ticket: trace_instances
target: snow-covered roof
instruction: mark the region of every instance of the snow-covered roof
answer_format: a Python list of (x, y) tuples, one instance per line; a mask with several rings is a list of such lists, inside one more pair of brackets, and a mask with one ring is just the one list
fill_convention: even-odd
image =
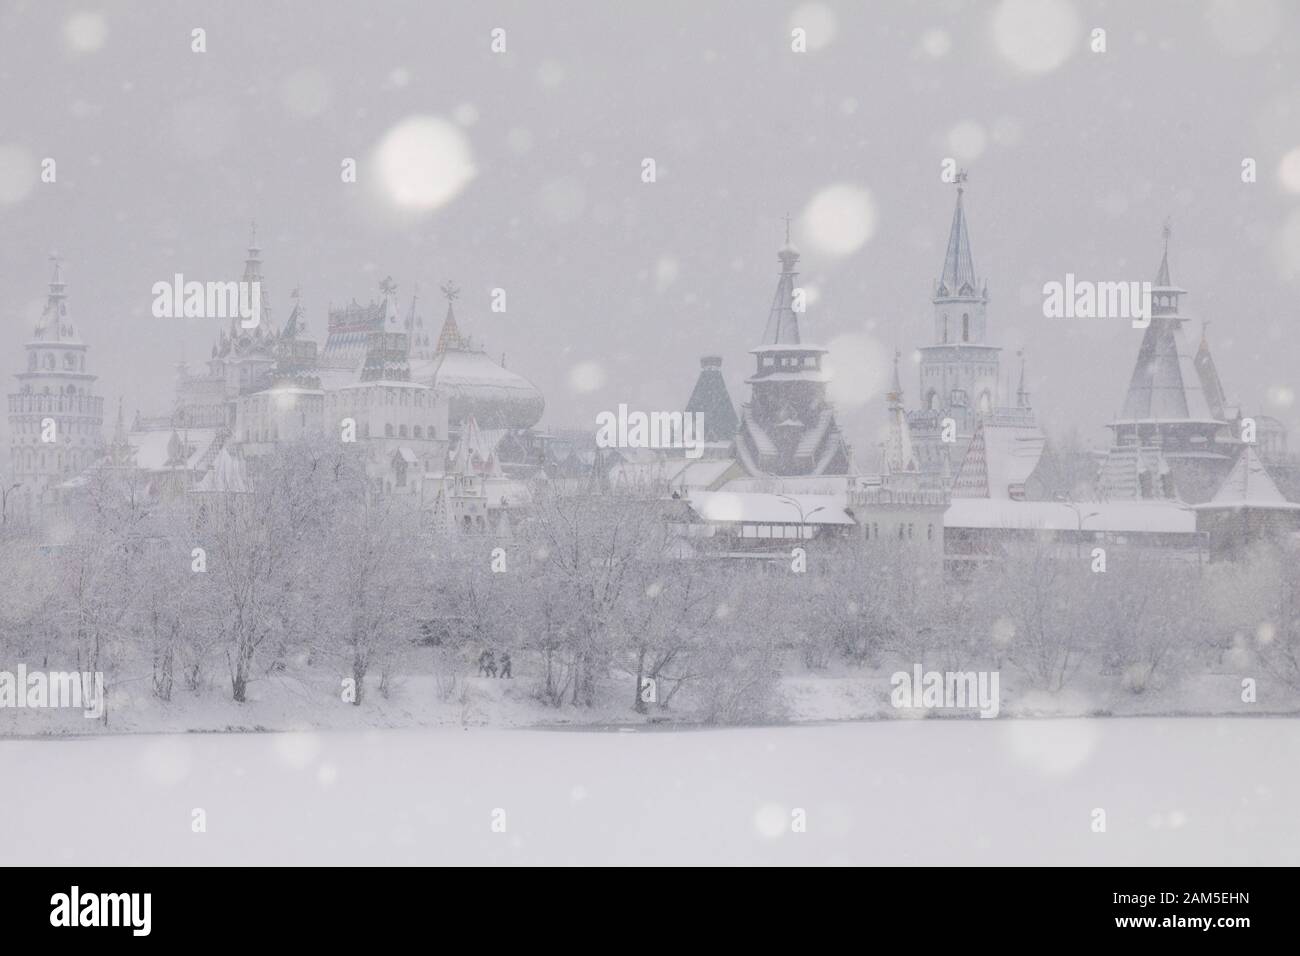
[(411, 376), (417, 381), (428, 383), (449, 396), (451, 420), (458, 421), (474, 416), (487, 428), (502, 426), (517, 428), (532, 427), (540, 418), (545, 404), (541, 392), (528, 380), (496, 363), (485, 352), (466, 350), (439, 351), (432, 359), (416, 359), (411, 361)]
[[(127, 441), (133, 449), (135, 466), (143, 470), (158, 471), (174, 468), (194, 469), (216, 439), (217, 429), (188, 428), (183, 430), (161, 429), (128, 432)], [(186, 445), (187, 454), (184, 462), (172, 462), (171, 440), (175, 433)]]
[(1013, 486), (1023, 486), (1040, 460), (1045, 442), (1044, 436), (1037, 429), (981, 424), (974, 437), (959, 468), (953, 497), (984, 497), (1006, 499), (1010, 497), (1009, 489)]
[(1086, 502), (1072, 505), (1061, 502), (1025, 501), (979, 498), (953, 498), (943, 520), (946, 528), (1068, 531), (1078, 531), (1081, 517), (1084, 532), (1137, 533), (1193, 533), (1196, 529), (1195, 514), (1182, 505), (1167, 501), (1124, 501)]
[(795, 343), (791, 344), (764, 344), (749, 350), (751, 354), (771, 354), (781, 353), (785, 354), (798, 352), (815, 353), (828, 353), (827, 348), (814, 344)]
[(847, 498), (845, 494), (821, 495), (785, 495), (766, 493), (738, 493), (720, 491), (716, 492), (692, 492), (685, 500), (694, 512), (705, 520), (722, 523), (806, 524), (813, 525), (851, 525), (855, 523), (853, 518), (846, 513)]
[(1278, 488), (1251, 446), (1246, 445), (1222, 485), (1210, 501), (1194, 506), (1198, 510), (1235, 510), (1244, 508), (1292, 511), (1300, 511), (1300, 504), (1288, 501)]
[(792, 495), (798, 497), (809, 495), (817, 496), (836, 495), (845, 495), (850, 483), (847, 475), (805, 475), (801, 476), (740, 477), (727, 482), (720, 490), (733, 493), (742, 493), (753, 492)]
[(318, 377), (323, 391), (335, 391), (357, 382), (359, 377), (359, 369), (353, 368), (326, 367), (322, 366), (314, 370), (313, 374)]
[(688, 459), (683, 457), (655, 458), (650, 461), (627, 461), (618, 463), (610, 469), (609, 478), (612, 483), (638, 487), (664, 482), (672, 489), (680, 490), (696, 488), (706, 489), (718, 482), (735, 463), (735, 459)]
[(246, 493), (251, 491), (243, 460), (233, 455), (227, 447), (223, 447), (216, 457), (211, 468), (192, 491), (200, 493)]
[(430, 387), (425, 384), (410, 381), (381, 379), (379, 380), (359, 381), (343, 386), (338, 390), (361, 389), (370, 387), (405, 388), (426, 390)]

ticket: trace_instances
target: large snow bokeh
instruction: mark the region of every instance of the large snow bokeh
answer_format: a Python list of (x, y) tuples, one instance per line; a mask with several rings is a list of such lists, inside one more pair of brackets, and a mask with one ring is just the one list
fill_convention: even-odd
[(401, 211), (419, 214), (432, 212), (454, 199), (477, 175), (468, 138), (459, 126), (435, 116), (411, 116), (393, 126), (380, 140), (371, 157), (381, 195), (393, 207)]
[(1081, 37), (1081, 24), (1074, 6), (1067, 0), (1002, 0), (993, 11), (991, 23), (992, 38), (996, 51), (1014, 71), (1026, 74), (1041, 74), (1057, 69), (1074, 54)]

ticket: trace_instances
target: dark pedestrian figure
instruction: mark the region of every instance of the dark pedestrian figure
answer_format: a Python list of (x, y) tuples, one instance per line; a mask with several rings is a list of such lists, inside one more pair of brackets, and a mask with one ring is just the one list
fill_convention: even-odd
[(478, 660), (479, 676), (486, 676), (488, 665), (491, 655), (489, 651), (485, 650), (480, 653)]
[(512, 674), (511, 670), (512, 664), (511, 657), (509, 652), (503, 652), (501, 660), (501, 668), (500, 677), (503, 679), (512, 679)]
[(494, 653), (490, 650), (486, 652), (486, 673), (488, 677), (493, 678), (497, 677), (497, 666)]

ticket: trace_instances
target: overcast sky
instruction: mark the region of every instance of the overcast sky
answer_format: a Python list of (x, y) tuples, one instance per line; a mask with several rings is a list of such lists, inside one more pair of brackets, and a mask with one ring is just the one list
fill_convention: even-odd
[[(1050, 427), (1077, 426), (1096, 443), (1121, 403), (1141, 335), (1122, 320), (1044, 319), (1041, 286), (1070, 272), (1102, 282), (1154, 278), (1165, 217), (1173, 218), (1172, 269), (1190, 315), (1211, 320), (1210, 337), (1229, 398), (1295, 427), (1300, 228), (1300, 18), (1293, 3), (845, 3), (484, 3), (378, 2), (64, 3), (3, 0), (0, 30), (0, 369), (10, 392), (46, 290), (51, 249), (65, 256), (71, 304), (106, 399), (106, 435), (120, 395), (129, 414), (167, 410), (176, 361), (206, 359), (221, 320), (153, 318), (151, 285), (178, 272), (201, 282), (238, 277), (252, 219), (257, 219), (271, 301), (283, 319), (292, 287), (301, 283), (311, 332), (323, 342), (327, 304), (376, 296), (379, 279), (391, 273), (404, 303), (418, 281), (426, 319), (441, 323), (440, 282), (459, 283), (461, 326), (545, 392), (547, 425), (593, 426), (595, 414), (623, 402), (647, 410), (681, 407), (705, 353), (719, 353), (738, 404), (774, 289), (787, 211), (811, 296), (804, 337), (831, 346), (842, 419), (863, 463), (872, 465), (889, 355), (928, 343), (932, 292), (951, 218), (955, 190), (939, 180), (945, 156), (971, 170), (966, 201), (977, 272), (989, 283), (991, 334), (1011, 374), (1016, 348), (1027, 350), (1034, 404)], [(493, 287), (507, 290), (507, 313), (489, 311)], [(43, 158), (57, 160), (57, 182), (38, 181)], [(915, 367), (905, 369), (908, 405), (918, 403)], [(1242, 183), (1242, 159), (1257, 160), (1258, 182)], [(358, 183), (341, 182), (343, 159), (356, 159)], [(791, 51), (793, 28), (807, 30), (807, 53)], [(1106, 52), (1090, 51), (1090, 31), (1106, 29)], [(206, 53), (192, 52), (193, 29), (206, 30)], [(492, 52), (492, 29), (505, 29), (505, 53)], [(642, 182), (643, 159), (655, 159), (657, 181)]]

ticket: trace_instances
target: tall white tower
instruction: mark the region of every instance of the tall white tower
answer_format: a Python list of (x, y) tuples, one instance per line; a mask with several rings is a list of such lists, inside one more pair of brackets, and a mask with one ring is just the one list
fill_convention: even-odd
[(87, 371), (87, 350), (70, 317), (60, 259), (52, 255), (53, 267), (47, 302), (30, 340), (26, 344), (26, 370), (17, 374), (18, 390), (9, 395), (10, 459), (11, 482), (19, 485), (15, 492), (20, 507), (29, 508), (47, 499), (48, 489), (82, 472), (102, 455), (103, 399), (93, 393), (97, 377)]

